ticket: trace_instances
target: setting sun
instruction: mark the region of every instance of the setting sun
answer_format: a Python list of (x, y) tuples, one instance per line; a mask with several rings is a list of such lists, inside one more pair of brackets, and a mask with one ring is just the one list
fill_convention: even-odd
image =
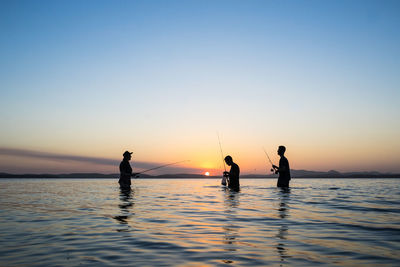
[(209, 172), (205, 172), (205, 176), (209, 176), (211, 174)]

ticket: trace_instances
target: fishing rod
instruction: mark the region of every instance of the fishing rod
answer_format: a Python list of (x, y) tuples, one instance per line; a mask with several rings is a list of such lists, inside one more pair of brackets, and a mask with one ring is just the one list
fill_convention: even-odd
[[(266, 156), (271, 164), (272, 167), (274, 165), (269, 156), (264, 147), (263, 149), (264, 151)], [(274, 169), (273, 168), (269, 169), (272, 171), (270, 172), (274, 172)]]
[(145, 170), (134, 174), (136, 174), (136, 175), (144, 173), (149, 171), (154, 170), (165, 167), (181, 163), (191, 161), (189, 160), (182, 160), (184, 161), (180, 161), (172, 163), (166, 164), (152, 168), (148, 169)]
[(219, 144), (220, 149), (221, 157), (224, 167), (224, 171), (226, 172), (226, 167), (223, 155), (222, 148), (220, 140), (219, 134), (217, 131), (217, 133)]
[(219, 144), (221, 156), (221, 159), (223, 163), (224, 167), (224, 172), (223, 177), (221, 181), (221, 184), (224, 186), (226, 186), (228, 180), (228, 184), (229, 182), (229, 176), (227, 175), (225, 162), (224, 159), (222, 150), (222, 146), (220, 140), (219, 134), (217, 131), (217, 133)]

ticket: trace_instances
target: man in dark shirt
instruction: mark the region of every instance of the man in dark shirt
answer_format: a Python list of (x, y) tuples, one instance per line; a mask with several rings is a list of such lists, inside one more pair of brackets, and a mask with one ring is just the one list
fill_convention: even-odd
[(121, 187), (130, 187), (131, 183), (131, 177), (136, 174), (134, 174), (132, 173), (132, 169), (130, 165), (129, 160), (131, 160), (131, 156), (133, 152), (131, 152), (125, 151), (123, 154), (123, 159), (121, 162), (119, 167), (120, 171), (120, 176), (119, 183)]
[(281, 157), (279, 163), (279, 167), (275, 166), (277, 165), (273, 165), (275, 172), (275, 173), (279, 173), (279, 179), (278, 177), (277, 187), (289, 187), (289, 181), (291, 180), (289, 163), (287, 159), (284, 155), (286, 148), (283, 146), (279, 146), (277, 153)]
[(239, 177), (240, 171), (239, 166), (235, 163), (233, 161), (232, 157), (228, 155), (228, 156), (225, 157), (225, 161), (228, 166), (231, 166), (231, 168), (229, 172), (224, 172), (224, 176), (228, 176), (229, 177), (228, 182), (228, 187), (233, 190), (238, 191), (239, 191), (240, 187), (239, 181)]

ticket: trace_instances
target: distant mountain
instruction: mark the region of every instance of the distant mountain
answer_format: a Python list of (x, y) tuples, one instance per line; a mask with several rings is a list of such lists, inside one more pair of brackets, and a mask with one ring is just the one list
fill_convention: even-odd
[(302, 170), (291, 170), (291, 176), (297, 178), (325, 178), (323, 177), (332, 178), (341, 178), (345, 177), (341, 173), (337, 171), (331, 170), (327, 172), (314, 171)]
[[(0, 178), (118, 178), (120, 174), (111, 174), (91, 173), (81, 173), (59, 174), (18, 174), (0, 173)], [(154, 177), (149, 175), (144, 174), (142, 174), (138, 177), (145, 178)]]
[[(302, 170), (291, 170), (291, 176), (294, 178), (400, 178), (400, 174), (398, 173), (382, 173), (374, 171), (372, 172), (347, 172), (343, 173), (333, 170), (331, 170), (327, 172), (316, 171)], [(277, 177), (277, 175), (273, 174), (269, 175), (267, 175), (268, 178)]]
[[(294, 178), (400, 178), (400, 173), (382, 173), (374, 171), (370, 172), (349, 172), (343, 173), (333, 170), (326, 172), (303, 170), (295, 170), (291, 169), (291, 176)], [(118, 173), (111, 174), (91, 173), (81, 173), (59, 174), (18, 174), (0, 173), (0, 178), (113, 178), (117, 179), (119, 177)], [(154, 176), (145, 174), (140, 174), (138, 178), (161, 178), (165, 179), (182, 178), (221, 178), (221, 176), (207, 176), (200, 174), (189, 174), (181, 173), (179, 174), (166, 174), (158, 175)], [(273, 174), (243, 174), (240, 178), (275, 178), (279, 175)]]

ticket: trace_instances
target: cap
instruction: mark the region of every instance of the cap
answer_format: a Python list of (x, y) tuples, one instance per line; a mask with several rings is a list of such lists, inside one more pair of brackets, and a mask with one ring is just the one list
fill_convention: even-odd
[(132, 154), (134, 152), (125, 151), (123, 154), (124, 157)]

